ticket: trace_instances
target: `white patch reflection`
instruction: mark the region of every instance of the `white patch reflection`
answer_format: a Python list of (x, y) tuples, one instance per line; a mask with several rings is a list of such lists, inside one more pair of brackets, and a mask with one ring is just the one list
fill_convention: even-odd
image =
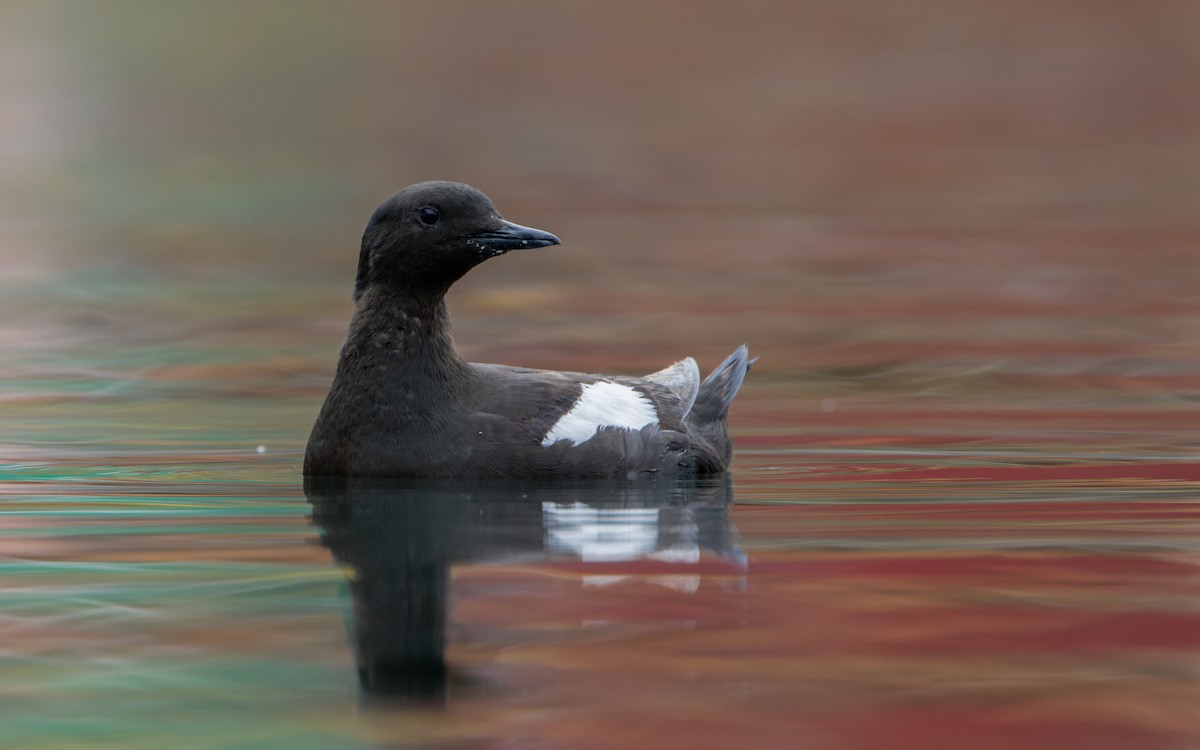
[[(547, 549), (576, 557), (585, 562), (614, 562), (649, 559), (678, 564), (694, 564), (700, 561), (699, 528), (689, 516), (681, 523), (676, 519), (663, 529), (661, 508), (596, 508), (580, 503), (563, 505), (543, 502)], [(700, 586), (700, 575), (667, 574), (649, 577), (651, 583), (687, 593), (694, 593)], [(583, 576), (584, 587), (602, 587), (614, 585), (633, 577), (628, 575), (595, 574)]]
[[(580, 503), (565, 506), (547, 502), (542, 504), (546, 530), (546, 546), (548, 550), (569, 554), (587, 562), (610, 562), (635, 560), (649, 555), (658, 549), (660, 509), (654, 508), (596, 508)], [(698, 560), (699, 552), (698, 546), (695, 552)]]

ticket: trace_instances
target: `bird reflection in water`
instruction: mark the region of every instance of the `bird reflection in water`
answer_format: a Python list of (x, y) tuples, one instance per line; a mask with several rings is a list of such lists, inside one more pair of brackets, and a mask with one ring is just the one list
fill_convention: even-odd
[(543, 483), (472, 483), (422, 480), (307, 479), (306, 490), (322, 540), (339, 562), (352, 568), (349, 585), (353, 600), (352, 623), (360, 683), (366, 694), (445, 700), (450, 682), (446, 661), (448, 603), (451, 566), (515, 563), (582, 564), (584, 586), (600, 586), (618, 582), (627, 574), (611, 575), (611, 564), (645, 560), (670, 563), (668, 575), (654, 575), (655, 581), (682, 591), (695, 590), (701, 577), (686, 570), (705, 555), (725, 561), (739, 571), (747, 565), (730, 522), (731, 489), (728, 475), (702, 479), (661, 481), (582, 481)]

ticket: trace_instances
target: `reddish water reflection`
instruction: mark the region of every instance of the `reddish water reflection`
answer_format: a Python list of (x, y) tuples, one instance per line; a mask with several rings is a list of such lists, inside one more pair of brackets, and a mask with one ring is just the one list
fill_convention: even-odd
[[(872, 500), (869, 486), (858, 483), (858, 502), (803, 500), (801, 505), (736, 507), (731, 517), (749, 561), (746, 571), (732, 571), (714, 560), (689, 567), (656, 563), (468, 568), (457, 572), (453, 659), (493, 685), (485, 700), (468, 697), (453, 706), (454, 717), (471, 725), (499, 708), (529, 741), (597, 748), (621, 744), (714, 748), (749, 742), (761, 747), (1033, 747), (1186, 747), (1200, 730), (1194, 654), (1200, 645), (1200, 620), (1193, 603), (1200, 590), (1200, 562), (1193, 545), (1200, 519), (1193, 488), (1177, 502), (1110, 501), (1098, 482), (1091, 492), (1055, 491), (1055, 502), (893, 502)], [(983, 487), (955, 483), (959, 496), (987, 494)], [(949, 490), (944, 483), (930, 492), (941, 497)]]

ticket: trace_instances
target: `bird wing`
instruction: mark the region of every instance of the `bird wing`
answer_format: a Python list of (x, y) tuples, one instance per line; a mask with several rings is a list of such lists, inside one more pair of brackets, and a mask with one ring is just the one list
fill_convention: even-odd
[(695, 359), (688, 357), (666, 368), (645, 376), (641, 379), (663, 386), (678, 397), (682, 411), (681, 418), (689, 413), (694, 403), (700, 387), (700, 371)]
[(580, 445), (605, 428), (637, 430), (650, 426), (679, 431), (699, 387), (698, 374), (694, 386), (688, 383), (688, 364), (686, 360), (648, 378), (614, 377), (493, 365), (473, 365), (479, 384), (473, 410), (504, 418), (525, 426), (529, 435), (546, 447), (564, 439)]

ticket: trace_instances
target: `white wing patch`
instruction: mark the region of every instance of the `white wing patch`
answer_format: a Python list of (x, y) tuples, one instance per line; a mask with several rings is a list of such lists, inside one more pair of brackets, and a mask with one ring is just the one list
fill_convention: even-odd
[(605, 427), (637, 430), (658, 421), (657, 410), (647, 397), (632, 387), (608, 381), (602, 381), (583, 385), (581, 395), (569, 411), (562, 415), (543, 438), (542, 445), (549, 446), (561, 440), (568, 440), (575, 444), (586, 442)]

